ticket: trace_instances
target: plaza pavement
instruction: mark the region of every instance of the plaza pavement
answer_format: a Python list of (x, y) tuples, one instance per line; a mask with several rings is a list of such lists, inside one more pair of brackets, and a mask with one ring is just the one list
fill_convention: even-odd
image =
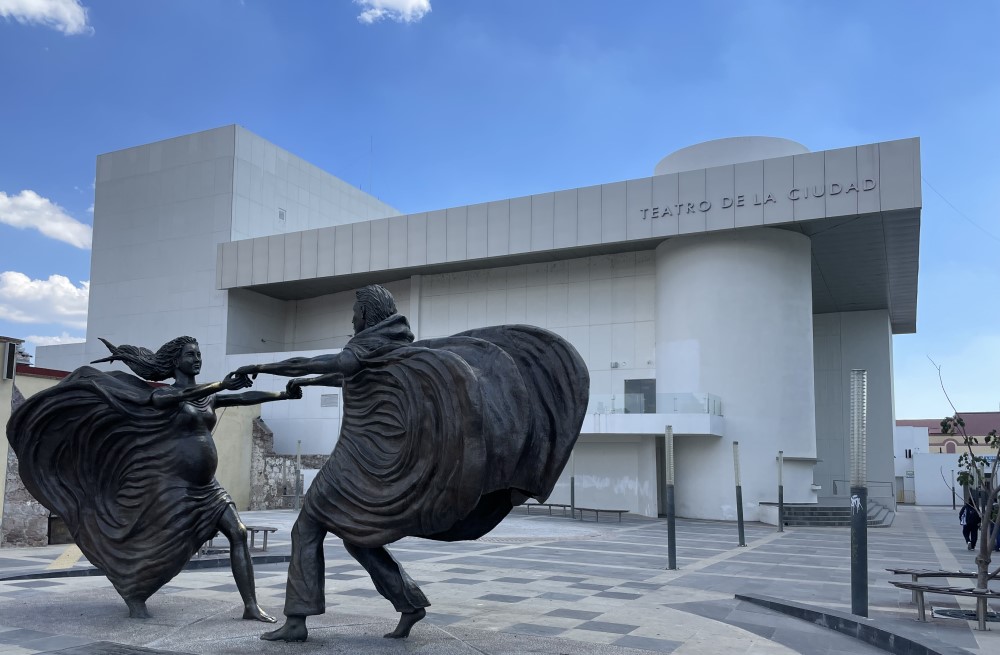
[[(406, 641), (383, 639), (399, 617), (334, 536), (327, 539), (327, 614), (309, 618), (310, 640), (303, 644), (262, 642), (257, 637), (270, 626), (240, 619), (242, 606), (228, 567), (186, 570), (148, 600), (151, 620), (129, 620), (124, 603), (103, 576), (11, 579), (16, 576), (90, 569), (74, 545), (0, 550), (0, 655), (169, 652), (177, 653), (303, 655), (318, 653), (640, 654), (649, 652), (687, 654), (864, 654), (884, 652), (848, 636), (733, 598), (736, 593), (760, 594), (850, 613), (849, 528), (788, 528), (780, 534), (772, 525), (746, 524), (747, 547), (738, 547), (735, 523), (677, 520), (678, 571), (667, 570), (667, 522), (628, 515), (623, 521), (581, 521), (535, 509), (529, 514), (519, 507), (491, 534), (476, 542), (441, 543), (407, 538), (390, 547), (433, 604)], [(974, 621), (935, 618), (918, 624), (909, 593), (886, 584), (888, 565), (971, 570), (974, 556), (964, 548), (956, 514), (949, 508), (901, 507), (891, 528), (869, 530), (870, 617), (880, 626), (980, 653), (998, 652), (1000, 631), (974, 632)], [(277, 526), (266, 553), (254, 551), (255, 558), (288, 556), (294, 511), (243, 512), (245, 523)], [(287, 563), (256, 563), (255, 574), (261, 606), (280, 617)], [(971, 602), (929, 595), (928, 606), (972, 608)]]

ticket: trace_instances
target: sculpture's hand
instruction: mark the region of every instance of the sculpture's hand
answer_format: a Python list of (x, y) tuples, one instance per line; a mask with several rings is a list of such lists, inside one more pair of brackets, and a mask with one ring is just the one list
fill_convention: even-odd
[(228, 374), (221, 383), (224, 389), (232, 391), (253, 386), (253, 382), (248, 375), (236, 371)]
[(239, 368), (235, 371), (235, 374), (245, 376), (251, 376), (254, 380), (260, 372), (260, 365), (254, 364), (256, 365), (249, 365), (243, 366)]
[(288, 381), (285, 392), (288, 399), (300, 399), (303, 397), (303, 393), (299, 379), (293, 379)]

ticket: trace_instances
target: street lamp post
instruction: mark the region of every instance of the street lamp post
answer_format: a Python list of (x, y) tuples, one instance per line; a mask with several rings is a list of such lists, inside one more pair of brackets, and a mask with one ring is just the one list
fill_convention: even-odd
[(852, 613), (864, 617), (868, 617), (868, 564), (867, 541), (867, 436), (866, 423), (867, 401), (867, 370), (856, 369), (851, 371), (850, 386), (850, 440), (851, 462), (851, 582)]

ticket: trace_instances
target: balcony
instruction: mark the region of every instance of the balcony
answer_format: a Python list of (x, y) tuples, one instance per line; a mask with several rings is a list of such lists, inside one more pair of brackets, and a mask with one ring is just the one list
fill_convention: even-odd
[(675, 435), (714, 436), (725, 437), (725, 424), (722, 401), (718, 396), (706, 393), (669, 393), (665, 394), (635, 394), (591, 395), (588, 410), (581, 430), (582, 434), (662, 435), (667, 425), (672, 426)]

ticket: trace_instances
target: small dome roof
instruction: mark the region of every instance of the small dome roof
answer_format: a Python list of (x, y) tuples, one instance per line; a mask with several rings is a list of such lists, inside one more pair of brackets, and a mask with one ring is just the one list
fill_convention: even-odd
[(654, 175), (661, 175), (785, 156), (807, 153), (809, 149), (794, 141), (776, 137), (750, 136), (748, 137), (732, 137), (708, 141), (683, 148), (664, 157), (655, 167)]

